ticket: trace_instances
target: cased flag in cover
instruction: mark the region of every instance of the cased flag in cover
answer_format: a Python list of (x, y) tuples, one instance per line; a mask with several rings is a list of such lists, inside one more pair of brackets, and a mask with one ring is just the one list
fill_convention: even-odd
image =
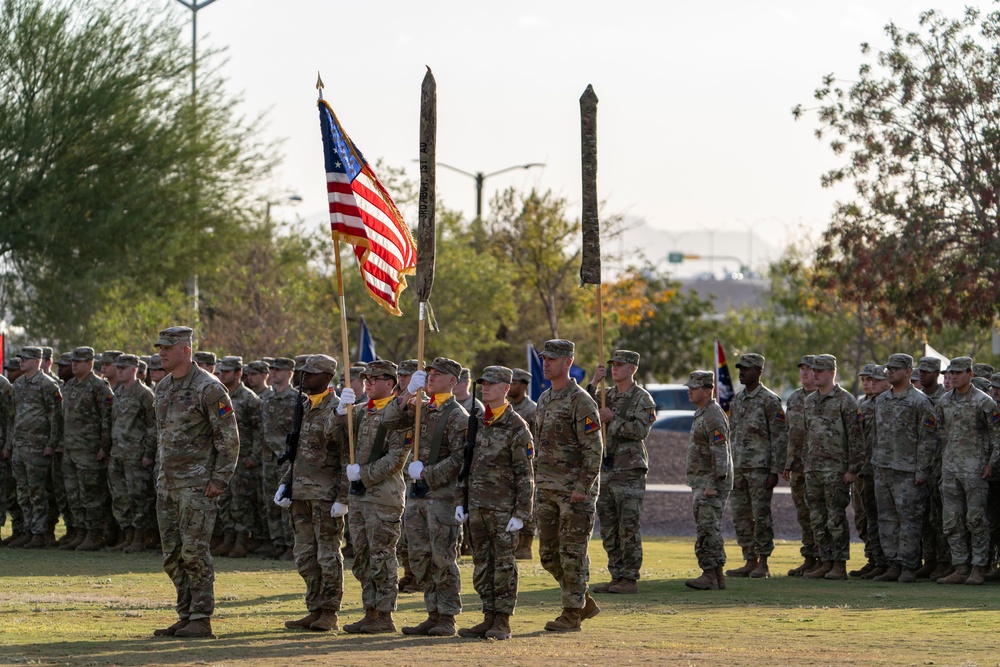
[(352, 245), (368, 292), (382, 307), (399, 316), (399, 295), (406, 286), (405, 274), (415, 274), (416, 253), (414, 240), (392, 198), (380, 182), (359, 150), (343, 129), (329, 105), (323, 100), (319, 100), (319, 106), (332, 234), (334, 238)]
[(727, 415), (730, 413), (730, 405), (735, 393), (729, 369), (728, 368), (726, 356), (720, 341), (716, 340), (715, 345), (716, 385), (717, 400)]

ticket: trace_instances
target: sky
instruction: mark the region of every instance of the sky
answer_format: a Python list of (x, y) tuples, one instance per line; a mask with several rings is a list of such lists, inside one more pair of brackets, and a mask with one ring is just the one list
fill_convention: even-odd
[[(315, 75), (322, 73), (326, 97), (353, 141), (372, 164), (379, 158), (417, 178), (420, 85), (428, 65), (437, 81), (437, 160), (466, 171), (489, 173), (525, 163), (545, 163), (545, 167), (517, 170), (485, 179), (484, 210), (495, 192), (507, 188), (551, 190), (567, 200), (569, 216), (579, 217), (581, 194), (579, 98), (589, 83), (598, 95), (598, 193), (609, 211), (626, 215), (634, 226), (616, 250), (646, 258), (681, 277), (749, 265), (758, 270), (788, 243), (817, 237), (829, 220), (835, 201), (851, 193), (821, 188), (820, 175), (841, 163), (813, 134), (818, 125), (814, 113), (796, 122), (790, 112), (797, 103), (814, 108), (813, 92), (830, 72), (849, 85), (863, 61), (859, 45), (887, 46), (886, 23), (916, 30), (920, 11), (934, 8), (957, 18), (970, 1), (915, 0), (714, 2), (551, 0), (489, 2), (438, 0), (220, 0), (198, 12), (199, 48), (226, 49), (222, 70), (231, 94), (242, 96), (245, 115), (265, 114), (264, 136), (281, 140), (282, 165), (261, 194), (262, 203), (295, 194), (303, 199), (297, 206), (273, 205), (273, 217), (319, 223), (327, 218), (325, 183), (316, 106)], [(439, 167), (436, 189), (445, 206), (475, 216), (475, 179)], [(666, 265), (665, 256), (671, 250), (733, 259)], [(175, 2), (177, 16), (189, 20), (191, 12)], [(414, 225), (415, 212), (403, 212)]]

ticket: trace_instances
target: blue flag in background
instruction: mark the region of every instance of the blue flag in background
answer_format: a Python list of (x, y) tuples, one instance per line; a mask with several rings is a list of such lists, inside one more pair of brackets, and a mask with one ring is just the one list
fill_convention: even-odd
[(532, 400), (537, 401), (543, 391), (550, 386), (550, 382), (543, 378), (542, 359), (530, 341), (527, 345), (527, 369), (532, 377), (528, 392), (529, 396)]
[(358, 355), (358, 361), (364, 363), (372, 362), (378, 359), (374, 346), (373, 340), (363, 317), (360, 317), (360, 327)]

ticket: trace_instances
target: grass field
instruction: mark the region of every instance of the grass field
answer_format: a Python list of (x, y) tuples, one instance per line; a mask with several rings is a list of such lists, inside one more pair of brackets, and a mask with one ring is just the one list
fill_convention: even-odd
[[(683, 579), (698, 574), (691, 539), (646, 539), (640, 596), (598, 596), (603, 611), (578, 633), (552, 634), (541, 627), (560, 612), (558, 589), (536, 561), (520, 564), (521, 592), (511, 642), (497, 642), (450, 638), (438, 639), (287, 631), (282, 622), (303, 614), (302, 583), (291, 562), (217, 559), (215, 640), (153, 639), (152, 629), (173, 623), (173, 589), (156, 554), (78, 553), (0, 549), (0, 664), (79, 665), (281, 664), (292, 665), (600, 665), (1000, 665), (1000, 587), (939, 586), (925, 581), (914, 585), (806, 581), (779, 576), (769, 580), (730, 580), (726, 591), (700, 592), (685, 588)], [(479, 621), (479, 604), (471, 584), (471, 559), (462, 558), (464, 613), (459, 619), (460, 628)], [(397, 625), (414, 624), (425, 618), (421, 595), (400, 595)], [(348, 570), (341, 625), (361, 616), (359, 586)], [(797, 544), (780, 543), (772, 559), (772, 572), (783, 573), (798, 563)], [(598, 540), (592, 543), (592, 584), (606, 581), (605, 556)], [(739, 552), (735, 545), (727, 545), (732, 564)]]

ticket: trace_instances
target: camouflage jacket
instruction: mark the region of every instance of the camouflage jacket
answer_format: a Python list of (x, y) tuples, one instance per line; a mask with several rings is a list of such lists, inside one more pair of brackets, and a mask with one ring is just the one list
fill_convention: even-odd
[(729, 421), (717, 401), (713, 400), (695, 412), (690, 435), (687, 459), (686, 482), (693, 489), (714, 489), (720, 491), (731, 491), (734, 483), (734, 469), (729, 440)]
[(596, 498), (600, 490), (599, 476), (603, 451), (603, 442), (597, 405), (593, 398), (572, 379), (565, 387), (556, 391), (549, 387), (539, 398), (533, 431), (538, 462), (536, 468), (535, 488), (559, 491), (569, 494), (576, 491), (590, 498)]
[(25, 375), (20, 376), (12, 385), (15, 408), (13, 434), (9, 442), (12, 449), (22, 446), (58, 449), (61, 444), (63, 417), (61, 406), (62, 395), (57, 385), (44, 373), (38, 372), (30, 379)]
[(897, 396), (892, 389), (875, 397), (874, 403), (873, 447), (871, 459), (871, 465), (908, 473), (914, 473), (917, 479), (929, 480), (938, 444), (934, 407), (929, 398), (919, 390), (909, 386), (903, 393)]
[[(613, 481), (615, 471), (648, 470), (648, 455), (644, 441), (656, 419), (656, 409), (654, 401), (648, 392), (636, 383), (623, 392), (619, 392), (615, 385), (605, 389), (606, 405), (614, 413), (611, 421), (607, 423), (605, 431), (606, 439), (602, 467), (602, 481)], [(600, 404), (595, 397), (595, 403)]]
[(533, 423), (534, 416), (537, 406), (536, 402), (526, 395), (525, 395), (520, 403), (510, 403), (511, 408), (526, 421), (529, 425)]
[(113, 393), (107, 382), (92, 373), (81, 382), (75, 377), (67, 381), (63, 388), (63, 435), (62, 444), (65, 451), (84, 451), (96, 454), (99, 450), (110, 454), (112, 444), (111, 433), (111, 416), (113, 405)]
[(283, 476), (281, 484), (292, 484), (292, 499), (297, 500), (323, 500), (339, 502), (346, 505), (348, 501), (348, 483), (346, 479), (346, 466), (348, 462), (348, 444), (346, 438), (342, 441), (336, 434), (335, 411), (340, 399), (331, 391), (314, 407), (310, 406), (308, 397), (303, 397), (305, 408), (295, 460)]
[(857, 399), (858, 407), (858, 411), (861, 416), (862, 435), (864, 443), (864, 462), (858, 474), (865, 474), (869, 475), (873, 474), (872, 458), (875, 438), (875, 403), (874, 398), (865, 395)]
[(7, 378), (0, 374), (0, 449), (5, 450), (11, 450), (14, 427), (15, 406), (14, 402), (13, 387)]
[(522, 417), (509, 407), (489, 424), (485, 424), (481, 416), (472, 456), (469, 477), (459, 485), (455, 500), (456, 506), (464, 503), (464, 489), (468, 487), (469, 497), (467, 510), (478, 509), (507, 512), (527, 523), (532, 516), (533, 477), (531, 459), (533, 455), (533, 442), (529, 427)]
[[(386, 429), (380, 457), (371, 462), (378, 430), (388, 411), (388, 405), (381, 410), (369, 410), (366, 404), (353, 405), (354, 423), (355, 461), (360, 467), (361, 481), (365, 487), (365, 493), (359, 496), (351, 496), (351, 501), (374, 503), (399, 509), (403, 508), (406, 488), (403, 469), (412, 446), (412, 432)], [(346, 416), (337, 415), (335, 419), (338, 438), (344, 443), (348, 442)], [(394, 398), (389, 405), (396, 403)]]
[(925, 393), (934, 405), (936, 405), (944, 395), (946, 392), (944, 386), (939, 384), (934, 392), (927, 394)]
[[(457, 477), (462, 465), (463, 452), (469, 417), (468, 412), (451, 396), (442, 405), (431, 408), (426, 404), (422, 407), (418, 458), (424, 465), (423, 477), (429, 489), (424, 498), (430, 500), (453, 500), (457, 483)], [(398, 399), (393, 399), (386, 407), (383, 419), (387, 428), (397, 430), (412, 430), (415, 422), (415, 405), (400, 406)], [(457, 405), (450, 413), (436, 462), (430, 462), (433, 435), (444, 409), (453, 402)]]
[(864, 462), (864, 441), (861, 425), (862, 418), (855, 398), (836, 383), (826, 396), (818, 390), (808, 396), (805, 403), (806, 425), (806, 439), (803, 462), (805, 472), (849, 472), (858, 474)]
[(808, 395), (814, 392), (807, 392), (804, 388), (800, 387), (789, 396), (786, 406), (786, 422), (788, 426), (788, 451), (785, 465), (785, 469), (798, 472), (803, 472), (802, 456), (804, 449), (806, 433), (805, 418), (805, 401)]
[(116, 392), (112, 413), (112, 455), (119, 458), (143, 458), (154, 459), (156, 452), (156, 416), (153, 408), (154, 394), (148, 387), (137, 381), (131, 387), (119, 386)]
[(193, 364), (190, 371), (184, 377), (176, 378), (170, 373), (157, 384), (154, 401), (158, 436), (157, 449), (158, 470), (157, 489), (163, 491), (205, 486), (210, 482), (218, 488), (225, 489), (234, 473), (239, 454), (240, 445), (237, 427), (230, 398), (225, 387), (215, 376)]
[(240, 467), (244, 460), (251, 460), (259, 466), (262, 460), (261, 442), (262, 432), (261, 401), (254, 392), (241, 383), (230, 396), (235, 415), (240, 438)]
[(735, 468), (763, 468), (774, 474), (779, 474), (783, 470), (787, 458), (788, 440), (788, 429), (785, 414), (779, 397), (761, 383), (752, 393), (743, 388), (733, 399), (730, 406), (730, 444)]
[(458, 402), (466, 411), (469, 414), (473, 413), (471, 412), (474, 404), (478, 415), (483, 415), (485, 411), (485, 407), (479, 399), (474, 398), (473, 394), (471, 393), (463, 400)]
[(974, 386), (964, 395), (959, 395), (954, 389), (945, 393), (935, 407), (936, 424), (941, 440), (943, 469), (956, 474), (981, 474), (987, 463), (997, 467), (1000, 456), (1000, 413), (994, 400)]
[(271, 452), (272, 458), (279, 456), (285, 451), (287, 434), (291, 433), (293, 429), (295, 406), (298, 395), (297, 390), (289, 386), (286, 390), (279, 392), (272, 390), (264, 394), (261, 399), (261, 408), (263, 435), (263, 450)]

